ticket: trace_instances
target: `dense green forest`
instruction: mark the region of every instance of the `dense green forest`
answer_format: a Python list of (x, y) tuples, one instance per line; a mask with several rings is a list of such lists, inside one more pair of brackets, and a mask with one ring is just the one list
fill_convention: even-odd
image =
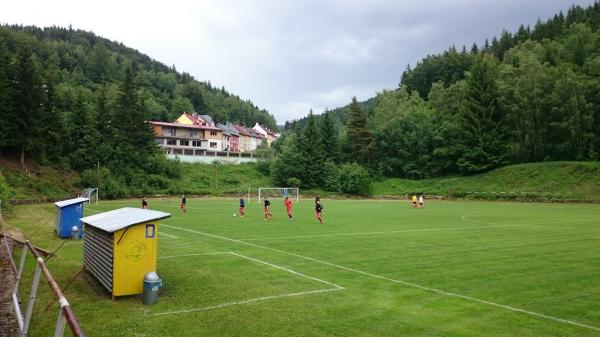
[[(311, 114), (294, 126), (290, 124), (283, 144), (275, 148), (272, 167), (279, 183), (287, 183), (290, 177), (300, 179), (300, 185), (307, 187), (322, 184), (333, 190), (347, 191), (348, 171), (357, 183), (366, 177), (397, 177), (415, 179), (484, 172), (508, 164), (562, 160), (597, 161), (600, 148), (600, 2), (585, 8), (576, 6), (543, 22), (539, 19), (533, 28), (522, 26), (514, 33), (507, 31), (480, 46), (463, 47), (460, 51), (453, 47), (441, 54), (427, 56), (413, 68), (408, 67), (403, 73), (399, 88), (378, 93), (371, 109), (366, 109), (354, 99), (350, 105), (335, 112), (327, 112), (318, 117), (321, 125), (320, 141), (305, 148), (306, 137), (314, 132), (316, 117)], [(325, 121), (347, 120), (337, 134), (324, 126)]]
[[(22, 166), (27, 170), (35, 165), (26, 165), (28, 160), (38, 163), (73, 169), (82, 174), (81, 186), (97, 186), (98, 175), (103, 186), (102, 193), (115, 197), (145, 193), (166, 188), (169, 179), (178, 177), (181, 169), (176, 163), (167, 161), (154, 142), (152, 130), (146, 122), (153, 119), (171, 121), (183, 111), (208, 113), (218, 122), (232, 121), (251, 126), (258, 122), (272, 128), (276, 127), (274, 117), (253, 104), (227, 92), (224, 88), (218, 89), (205, 82), (199, 82), (187, 73), (181, 73), (121, 44), (101, 38), (89, 32), (56, 27), (44, 28), (17, 26), (0, 26), (0, 155), (20, 158)], [(99, 176), (96, 169), (99, 162), (100, 167)]]

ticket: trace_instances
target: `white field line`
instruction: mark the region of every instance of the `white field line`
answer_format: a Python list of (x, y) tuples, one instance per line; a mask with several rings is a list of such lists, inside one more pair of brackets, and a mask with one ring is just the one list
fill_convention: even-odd
[(253, 303), (257, 302), (290, 297), (295, 297), (329, 292), (338, 291), (346, 288), (334, 288), (332, 289), (326, 289), (309, 291), (292, 293), (277, 295), (256, 298), (242, 301), (232, 302), (211, 306), (200, 308), (196, 308), (183, 310), (162, 312), (158, 313), (148, 314), (145, 311), (144, 316), (160, 316), (180, 314), (213, 310), (227, 307), (237, 305)]
[(230, 254), (259, 263), (269, 266), (276, 269), (281, 270), (309, 279), (325, 284), (329, 285), (337, 289), (346, 289), (341, 286), (334, 283), (330, 282), (314, 277), (303, 274), (295, 271), (288, 268), (276, 265), (260, 260), (240, 254), (234, 252), (230, 252)]
[(470, 222), (477, 223), (481, 223), (486, 224), (495, 225), (496, 223), (481, 221), (468, 219), (467, 217), (474, 216), (472, 215), (464, 215), (460, 218), (463, 220)]
[(229, 254), (255, 262), (305, 278), (334, 287), (331, 289), (324, 289), (308, 291), (261, 297), (247, 300), (232, 302), (206, 307), (164, 312), (149, 314), (145, 311), (143, 316), (159, 316), (181, 314), (219, 309), (235, 305), (245, 304), (287, 297), (294, 297), (342, 290), (347, 289), (334, 283), (300, 273), (288, 268), (257, 259), (244, 255), (233, 252), (208, 252), (206, 253), (188, 254), (158, 257), (160, 259), (164, 259), (182, 257), (187, 257), (207, 255), (216, 255)]
[(174, 239), (178, 239), (178, 237), (173, 235), (162, 232), (157, 233), (160, 235), (158, 236), (163, 236), (163, 235), (170, 238)]
[(439, 228), (434, 228), (414, 229), (408, 230), (386, 231), (363, 232), (349, 233), (318, 234), (312, 235), (285, 236), (281, 237), (250, 238), (244, 238), (239, 240), (248, 241), (275, 240), (286, 239), (293, 239), (312, 238), (325, 237), (348, 236), (356, 236), (369, 235), (386, 234), (433, 231), (458, 230), (483, 229), (490, 228), (515, 227), (539, 226), (541, 225), (566, 223), (583, 222), (600, 221), (596, 219), (588, 219), (584, 220), (577, 220), (554, 222), (537, 223), (527, 224), (510, 224), (500, 225), (478, 226), (455, 227)]
[(212, 234), (169, 225), (164, 225), (172, 228), (224, 240), (276, 252), (287, 255), (292, 256), (326, 265), (340, 269), (360, 274), (374, 278), (385, 280), (419, 289), (444, 295), (464, 299), (470, 301), (525, 314), (539, 318), (543, 318), (557, 322), (592, 330), (600, 331), (600, 327), (593, 326), (573, 321), (522, 309), (481, 299), (477, 298), (450, 292), (413, 283), (395, 279), (380, 275), (370, 273), (356, 269), (343, 266), (301, 255), (277, 249), (259, 245), (243, 241)]
[(224, 252), (215, 252), (195, 253), (185, 254), (166, 256), (162, 256), (156, 257), (159, 259), (166, 259), (182, 257), (198, 256), (211, 255), (215, 255), (228, 254), (231, 252), (227, 252), (223, 251)]

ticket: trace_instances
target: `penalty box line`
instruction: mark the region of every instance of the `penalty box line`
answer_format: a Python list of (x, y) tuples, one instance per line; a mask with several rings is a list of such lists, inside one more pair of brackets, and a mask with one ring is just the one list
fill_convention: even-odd
[(211, 306), (173, 311), (169, 311), (149, 314), (145, 311), (143, 316), (161, 316), (182, 314), (214, 310), (236, 305), (239, 305), (290, 297), (295, 297), (337, 291), (346, 289), (346, 288), (337, 284), (298, 272), (286, 267), (277, 265), (245, 255), (230, 251), (228, 252), (211, 252), (176, 255), (157, 257), (160, 259), (168, 259), (184, 257), (188, 257), (212, 255), (221, 255), (228, 254), (254, 262), (262, 264), (278, 270), (280, 270), (305, 278), (334, 287), (333, 288), (321, 289), (309, 291), (289, 293), (284, 294), (267, 296), (251, 299), (220, 304)]
[(171, 225), (162, 224), (164, 226), (223, 240), (263, 249), (311, 261), (374, 278), (388, 281), (423, 290), (452, 297), (460, 298), (469, 301), (504, 309), (515, 312), (521, 313), (539, 318), (542, 318), (569, 325), (580, 327), (596, 331), (600, 331), (600, 327), (598, 327), (570, 320), (552, 316), (527, 310), (507, 305), (497, 303), (473, 297), (451, 292), (429, 287), (409, 282), (367, 272), (356, 269), (343, 266), (301, 255), (277, 249), (226, 237), (208, 233), (179, 227)]

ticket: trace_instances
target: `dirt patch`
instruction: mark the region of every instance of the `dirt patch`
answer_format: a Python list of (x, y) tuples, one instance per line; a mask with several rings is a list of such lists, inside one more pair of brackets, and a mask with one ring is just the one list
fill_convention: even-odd
[[(10, 257), (8, 253), (4, 238), (1, 238), (0, 245), (0, 337), (13, 337), (18, 336), (18, 325), (14, 311), (12, 308), (11, 294), (15, 284), (15, 278), (16, 276), (11, 266)], [(11, 241), (7, 240), (9, 246), (8, 248), (12, 255), (13, 245)]]

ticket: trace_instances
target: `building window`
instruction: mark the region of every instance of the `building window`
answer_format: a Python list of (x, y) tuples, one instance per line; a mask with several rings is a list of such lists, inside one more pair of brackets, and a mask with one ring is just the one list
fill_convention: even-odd
[(156, 142), (161, 145), (163, 144), (163, 139), (155, 139)]
[(216, 148), (217, 146), (217, 142), (210, 142), (210, 147), (212, 148)]
[(169, 145), (176, 146), (177, 144), (177, 140), (175, 139), (167, 139), (167, 145)]
[(192, 146), (195, 147), (201, 147), (202, 145), (201, 146), (201, 141), (192, 141)]
[(189, 146), (189, 141), (187, 140), (180, 140), (180, 146)]
[(210, 134), (212, 136), (216, 136), (217, 135), (217, 131), (211, 131)]
[(198, 133), (198, 130), (190, 130), (190, 137), (197, 137)]
[(168, 135), (172, 136), (176, 136), (176, 129), (174, 128), (167, 128), (166, 132), (167, 132)]

